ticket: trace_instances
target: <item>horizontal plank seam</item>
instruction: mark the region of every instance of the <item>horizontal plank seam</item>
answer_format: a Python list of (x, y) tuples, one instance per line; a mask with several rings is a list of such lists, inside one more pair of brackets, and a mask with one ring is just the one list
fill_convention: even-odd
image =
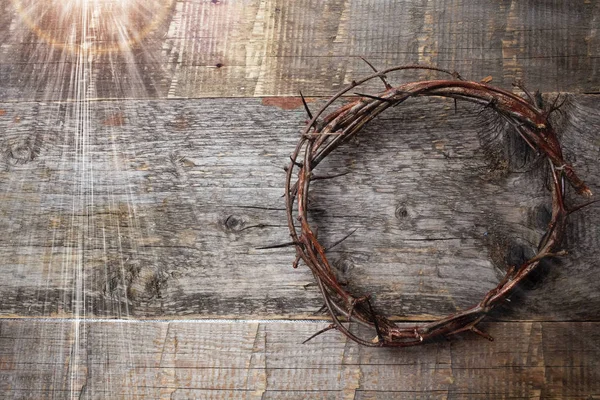
[[(215, 323), (232, 324), (254, 324), (258, 323), (265, 324), (323, 324), (331, 321), (328, 319), (257, 319), (206, 318), (190, 319), (122, 319), (98, 318), (63, 318), (31, 317), (4, 317), (0, 316), (0, 322), (48, 322), (71, 323), (128, 323), (132, 324), (141, 323), (145, 324), (152, 323), (172, 323), (195, 324), (211, 324)], [(595, 324), (600, 322), (600, 320), (554, 320), (499, 320), (486, 322), (489, 324), (515, 324), (532, 323), (534, 322), (548, 324), (560, 323)], [(431, 320), (425, 319), (421, 319), (415, 320), (407, 319), (405, 320), (393, 320), (397, 323), (405, 323), (426, 322)]]
[[(86, 98), (86, 102), (120, 102), (118, 103), (131, 101), (138, 102), (163, 102), (187, 100), (228, 100), (261, 99), (266, 97), (271, 98), (287, 98), (294, 97), (300, 98), (300, 96), (280, 95), (273, 96), (269, 95), (262, 95), (258, 96), (218, 96), (196, 97), (179, 97), (159, 98), (144, 97), (101, 98)], [(32, 104), (77, 104), (81, 102), (75, 99), (57, 100), (24, 100), (26, 101), (16, 100), (11, 101), (3, 99), (0, 104), (17, 104), (21, 105)], [(554, 94), (582, 96), (593, 96), (599, 93), (594, 91), (588, 92), (566, 92), (544, 92), (544, 94), (550, 95)], [(325, 100), (330, 98), (330, 96), (314, 95), (310, 95), (311, 98), (319, 100)], [(357, 96), (353, 94), (341, 97), (356, 98)], [(275, 106), (265, 105), (265, 107), (277, 107)]]

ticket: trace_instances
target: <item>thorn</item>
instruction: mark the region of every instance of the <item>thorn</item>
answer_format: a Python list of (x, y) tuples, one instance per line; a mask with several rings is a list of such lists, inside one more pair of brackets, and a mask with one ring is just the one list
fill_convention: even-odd
[(343, 176), (347, 175), (351, 172), (349, 171), (341, 173), (327, 176), (312, 176), (311, 179), (312, 181), (319, 180), (325, 180), (332, 179)]
[(391, 103), (395, 102), (395, 100), (385, 98), (367, 94), (357, 93), (356, 92), (354, 94), (359, 95), (357, 96), (365, 97), (381, 101)]
[(289, 242), (281, 244), (270, 245), (262, 247), (260, 247), (254, 248), (257, 250), (273, 249), (278, 248), (289, 247), (299, 245), (301, 245), (302, 244), (297, 242), (291, 241), (293, 242)]
[(519, 129), (521, 125), (515, 127), (516, 130), (520, 136), (532, 150), (533, 151), (537, 154), (539, 155), (539, 153), (537, 149), (526, 137), (522, 132), (521, 129)]
[(303, 167), (303, 163), (299, 162), (292, 158), (292, 156), (290, 156), (290, 159), (293, 164), (298, 167), (301, 168)]
[(567, 211), (567, 215), (571, 215), (570, 214), (588, 206), (592, 204), (600, 201), (600, 200), (593, 200), (574, 207), (568, 210)]
[(309, 338), (302, 342), (302, 344), (304, 344), (318, 336), (330, 330), (335, 329), (336, 329), (336, 326), (334, 324), (330, 324), (329, 326), (325, 328), (320, 330), (314, 334), (309, 337)]
[(537, 89), (534, 93), (534, 97), (536, 102), (536, 106), (541, 109), (544, 109), (544, 101), (541, 92), (538, 90)]
[(496, 100), (497, 99), (493, 98), (492, 99), (488, 101), (488, 102), (483, 108), (483, 109), (479, 111), (479, 115), (480, 114), (485, 110), (488, 108), (494, 108), (496, 105)]
[(333, 248), (340, 244), (357, 231), (358, 228), (355, 228), (354, 230), (349, 233), (341, 239), (337, 241), (327, 248), (325, 250), (326, 252), (331, 250)]
[(463, 80), (462, 76), (456, 71), (453, 71), (451, 74), (451, 76), (455, 79), (459, 80)]
[(550, 108), (551, 109), (555, 108), (556, 104), (558, 100), (561, 95), (561, 93), (558, 93), (555, 99), (554, 99), (552, 104)]
[(486, 84), (492, 81), (493, 79), (494, 78), (490, 75), (488, 76), (487, 76), (480, 81), (480, 83), (485, 84)]
[(310, 120), (314, 119), (313, 118), (313, 116), (302, 93), (303, 92), (299, 91), (301, 97), (305, 110), (306, 111), (308, 115)]
[[(380, 80), (381, 79), (385, 86), (387, 90), (392, 89), (392, 87), (386, 80), (384, 75), (379, 76)], [(365, 59), (366, 58), (360, 57), (374, 72), (379, 73), (379, 71), (368, 61)]]
[(377, 335), (377, 337), (379, 342), (383, 342), (383, 340), (380, 329), (378, 324), (376, 315), (374, 312), (370, 302), (370, 296), (366, 296), (365, 299), (368, 306), (370, 312), (373, 317), (373, 321)]
[(454, 101), (454, 105), (455, 115), (457, 112), (457, 100), (455, 97)]
[(528, 99), (530, 104), (534, 105), (535, 107), (536, 103), (534, 98), (531, 94), (524, 86), (523, 82), (521, 80), (517, 79), (516, 81), (512, 83), (513, 86), (518, 88), (524, 92)]
[(559, 93), (553, 102), (552, 106), (550, 108), (546, 113), (545, 115), (547, 119), (549, 117), (551, 113), (558, 110), (563, 106), (567, 99), (567, 96), (564, 96), (562, 101), (557, 107), (556, 104), (557, 102), (559, 97), (561, 96), (561, 93)]
[[(313, 315), (322, 314), (328, 311), (326, 304), (323, 304), (317, 311), (313, 313)], [(314, 283), (315, 286), (318, 284)]]
[(472, 326), (470, 330), (475, 333), (481, 336), (490, 341), (494, 341), (494, 338), (490, 335), (480, 330), (474, 326)]
[(299, 264), (301, 258), (300, 255), (296, 255), (296, 257), (293, 263), (292, 262), (292, 266), (294, 269), (298, 268), (298, 264)]

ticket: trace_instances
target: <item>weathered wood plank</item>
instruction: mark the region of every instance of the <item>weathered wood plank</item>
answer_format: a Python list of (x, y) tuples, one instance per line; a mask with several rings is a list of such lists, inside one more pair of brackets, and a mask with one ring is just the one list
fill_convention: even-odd
[(178, 322), (139, 321), (11, 320), (0, 320), (0, 389), (10, 398), (152, 398), (279, 399), (284, 398), (355, 399), (437, 398), (442, 399), (500, 398), (587, 399), (600, 394), (598, 323), (567, 323), (549, 322), (489, 323), (486, 327), (498, 340), (491, 342), (466, 334), (463, 340), (436, 343), (424, 347), (398, 350), (362, 348), (335, 333), (323, 334), (304, 346), (299, 342), (325, 325), (320, 323), (200, 322), (196, 321)]
[[(248, 99), (89, 102), (89, 120), (84, 125), (75, 118), (78, 103), (0, 103), (0, 204), (1, 314), (22, 316), (201, 317), (319, 317), (320, 299), (307, 269), (292, 270), (293, 249), (256, 250), (261, 246), (289, 241), (282, 196), (284, 176), (282, 168), (294, 146), (305, 117), (301, 108), (282, 110), (297, 101)], [(477, 109), (461, 102), (456, 115), (452, 101), (419, 99), (388, 113), (372, 123), (356, 143), (342, 148), (317, 173), (350, 172), (346, 175), (314, 186), (312, 216), (325, 243), (332, 243), (356, 228), (357, 232), (329, 253), (334, 265), (359, 293), (376, 293), (374, 304), (401, 318), (430, 319), (471, 305), (500, 280), (503, 268), (533, 251), (545, 229), (549, 199), (543, 169), (523, 162), (524, 152), (509, 141), (496, 145), (510, 156), (509, 163), (491, 164), (480, 148), (478, 132), (488, 129)], [(551, 320), (596, 320), (600, 309), (600, 286), (595, 276), (599, 263), (598, 205), (593, 205), (573, 215), (566, 247), (571, 254), (560, 260), (549, 260), (535, 290), (525, 290), (500, 317)], [(566, 105), (559, 126), (567, 153), (595, 193), (600, 193), (599, 137), (596, 128), (600, 123), (597, 96), (576, 96)]]
[[(81, 81), (71, 79), (84, 68), (86, 72), (84, 92), (89, 96), (103, 98), (147, 98), (293, 95), (300, 89), (309, 95), (329, 95), (341, 86), (370, 71), (358, 57), (363, 55), (381, 68), (410, 63), (426, 63), (457, 70), (466, 77), (477, 80), (489, 75), (499, 84), (508, 86), (516, 79), (523, 79), (535, 88), (545, 91), (600, 91), (600, 35), (597, 24), (600, 11), (598, 2), (454, 0), (408, 1), (329, 0), (315, 3), (309, 0), (219, 1), (197, 0), (106, 2), (90, 2), (100, 8), (90, 15), (84, 36), (80, 9), (61, 1), (1, 0), (0, 5), (0, 100), (50, 100), (76, 97)], [(410, 76), (424, 78), (428, 73), (418, 73)]]

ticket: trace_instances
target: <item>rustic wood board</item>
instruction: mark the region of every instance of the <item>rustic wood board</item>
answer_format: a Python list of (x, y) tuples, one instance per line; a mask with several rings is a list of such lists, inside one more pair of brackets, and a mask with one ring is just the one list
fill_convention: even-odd
[(468, 334), (457, 340), (434, 343), (423, 347), (393, 350), (362, 348), (335, 333), (325, 334), (304, 345), (299, 342), (325, 325), (321, 323), (208, 322), (180, 321), (108, 321), (38, 320), (0, 320), (0, 387), (6, 398), (33, 399), (66, 398), (159, 399), (294, 399), (307, 398), (330, 399), (470, 399), (509, 398), (548, 399), (590, 399), (600, 395), (600, 340), (598, 323), (517, 322), (511, 323), (489, 323), (484, 327), (497, 338), (493, 343)]
[[(260, 246), (289, 242), (283, 206), (284, 167), (305, 120), (298, 98), (98, 101), (86, 103), (90, 119), (84, 124), (74, 117), (81, 103), (0, 103), (1, 189), (0, 213), (2, 276), (0, 312), (6, 316), (85, 316), (149, 318), (207, 317), (319, 318), (320, 300), (308, 269), (292, 270), (293, 248), (258, 250)], [(523, 149), (510, 141), (496, 145), (510, 160), (493, 165), (480, 147), (478, 132), (489, 132), (486, 114), (477, 115), (480, 108), (460, 102), (456, 114), (451, 100), (417, 99), (374, 120), (357, 142), (343, 148), (316, 172), (324, 174), (348, 172), (345, 176), (314, 185), (312, 215), (324, 242), (331, 244), (356, 228), (357, 232), (329, 253), (334, 265), (359, 294), (375, 293), (375, 305), (400, 318), (429, 319), (470, 306), (499, 281), (508, 262), (515, 263), (535, 249), (547, 224), (549, 199), (543, 168), (523, 161)], [(566, 247), (571, 254), (561, 260), (549, 260), (534, 289), (524, 291), (497, 317), (550, 320), (597, 320), (600, 310), (600, 283), (595, 277), (599, 264), (599, 216), (597, 203), (573, 215)], [(557, 123), (568, 157), (597, 194), (600, 190), (598, 96), (570, 96)]]
[[(92, 58), (84, 63), (90, 72), (86, 78), (94, 88), (92, 96), (103, 98), (241, 97), (297, 94), (299, 89), (310, 95), (327, 95), (371, 70), (358, 57), (366, 57), (381, 69), (401, 64), (424, 63), (457, 70), (467, 78), (477, 80), (492, 74), (496, 83), (507, 86), (518, 78), (543, 91), (600, 92), (600, 32), (597, 28), (600, 4), (596, 1), (528, 1), (462, 0), (404, 1), (332, 0), (324, 1), (298, 0), (291, 2), (280, 0), (227, 0), (131, 1), (132, 9), (100, 15), (99, 19), (111, 21), (94, 31), (92, 18), (87, 38), (78, 37), (80, 14), (69, 2), (69, 12), (61, 13), (63, 1), (0, 0), (0, 100), (56, 100), (76, 97), (77, 85), (71, 78), (81, 64), (82, 42)], [(143, 33), (139, 42), (124, 46), (113, 40), (120, 52), (109, 51), (112, 35), (122, 34), (124, 19), (136, 21)], [(414, 78), (430, 77), (429, 72), (407, 75)], [(122, 4), (116, 1), (97, 4)]]
[[(0, 233), (0, 393), (7, 398), (186, 398), (458, 399), (523, 398), (590, 399), (600, 396), (598, 318), (600, 310), (598, 205), (574, 213), (565, 246), (570, 254), (562, 260), (549, 260), (535, 280), (489, 319), (515, 320), (484, 325), (497, 341), (490, 343), (474, 336), (402, 351), (363, 349), (330, 332), (303, 346), (298, 343), (324, 326), (324, 322), (196, 321), (203, 318), (321, 319), (320, 300), (307, 269), (292, 270), (292, 249), (257, 250), (261, 246), (289, 241), (282, 202), (283, 167), (306, 118), (298, 98), (290, 97), (303, 90), (314, 107), (345, 84), (370, 72), (360, 55), (382, 68), (411, 63), (437, 64), (475, 80), (491, 75), (495, 84), (508, 88), (516, 78), (543, 92), (600, 93), (600, 34), (597, 28), (600, 2), (477, 1), (255, 0), (143, 0), (94, 2), (100, 9), (89, 18), (83, 35), (76, 3), (59, 0), (0, 0)], [(480, 148), (478, 133), (490, 128), (471, 106), (438, 100), (422, 100), (385, 114), (357, 141), (331, 157), (319, 173), (351, 173), (314, 187), (312, 216), (324, 243), (332, 243), (356, 228), (356, 233), (329, 253), (337, 270), (359, 294), (376, 293), (373, 304), (402, 320), (426, 320), (469, 306), (499, 280), (506, 263), (517, 262), (534, 249), (548, 219), (548, 194), (544, 188), (545, 172), (511, 139), (492, 146), (507, 156), (508, 162), (491, 163)], [(599, 194), (600, 116), (597, 96), (574, 95), (556, 117), (568, 157), (595, 192)], [(390, 76), (392, 82), (440, 75), (417, 72)], [(134, 27), (148, 30), (124, 46), (121, 38)]]

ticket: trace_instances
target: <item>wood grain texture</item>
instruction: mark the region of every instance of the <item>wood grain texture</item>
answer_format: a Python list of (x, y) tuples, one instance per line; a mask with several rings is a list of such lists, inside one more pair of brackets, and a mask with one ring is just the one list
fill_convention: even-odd
[(124, 399), (150, 398), (171, 399), (313, 399), (500, 399), (509, 398), (590, 399), (600, 395), (598, 323), (567, 323), (545, 322), (491, 323), (485, 326), (497, 339), (494, 343), (465, 334), (464, 340), (436, 343), (420, 348), (398, 350), (362, 348), (333, 333), (325, 334), (304, 345), (299, 342), (325, 325), (320, 323), (198, 322), (116, 321), (76, 322), (72, 320), (25, 320), (0, 320), (0, 387), (6, 398), (71, 398), (90, 399), (101, 398)]
[[(492, 75), (494, 84), (507, 88), (516, 78), (543, 92), (600, 92), (599, 1), (386, 0), (142, 0), (93, 2), (99, 8), (82, 19), (84, 3), (59, 0), (0, 0), (0, 331), (0, 397), (15, 399), (227, 399), (483, 399), (496, 398), (591, 399), (600, 397), (599, 346), (600, 284), (595, 274), (600, 264), (600, 215), (597, 204), (573, 214), (565, 246), (570, 254), (561, 260), (549, 260), (533, 282), (490, 318), (517, 322), (490, 322), (483, 327), (497, 339), (492, 343), (473, 336), (400, 351), (360, 348), (332, 331), (302, 346), (300, 342), (324, 326), (324, 322), (195, 321), (204, 318), (320, 319), (321, 302), (308, 270), (291, 268), (292, 249), (257, 250), (261, 246), (289, 241), (282, 196), (285, 164), (306, 118), (296, 95), (302, 89), (313, 108), (344, 85), (371, 72), (358, 56), (364, 56), (380, 68), (420, 62), (456, 70), (473, 81)], [(503, 137), (485, 148), (505, 157), (491, 157), (479, 146), (493, 129), (487, 114), (467, 105), (431, 99), (412, 102), (375, 120), (359, 139), (330, 157), (319, 174), (350, 173), (314, 186), (311, 215), (325, 244), (331, 244), (356, 228), (356, 233), (329, 253), (340, 276), (362, 294), (375, 293), (374, 304), (402, 320), (427, 320), (471, 305), (501, 278), (505, 266), (531, 254), (548, 222), (548, 195), (544, 188), (545, 173), (514, 140)], [(600, 193), (599, 96), (573, 95), (556, 119), (568, 157), (595, 193)], [(389, 77), (392, 82), (436, 76), (424, 72)]]
[[(5, 316), (93, 316), (149, 318), (198, 317), (319, 318), (320, 299), (308, 269), (292, 270), (293, 249), (257, 250), (261, 246), (289, 242), (283, 203), (283, 170), (305, 118), (301, 108), (289, 109), (297, 100), (282, 99), (281, 108), (259, 99), (205, 99), (160, 101), (101, 101), (88, 103), (90, 120), (82, 129), (73, 116), (76, 103), (0, 103), (1, 189), (0, 214), (2, 273), (0, 312)], [(460, 102), (456, 115), (453, 102), (436, 99), (417, 99), (376, 119), (355, 143), (341, 149), (319, 168), (317, 174), (349, 173), (313, 186), (311, 215), (325, 244), (331, 244), (356, 228), (356, 233), (329, 253), (338, 273), (360, 294), (375, 294), (374, 304), (401, 319), (431, 319), (472, 305), (502, 278), (507, 263), (517, 263), (537, 246), (548, 220), (549, 195), (544, 186), (546, 173), (509, 139), (491, 145), (510, 161), (492, 163), (480, 145), (480, 133), (494, 131), (478, 108)], [(573, 215), (566, 247), (571, 254), (560, 260), (548, 260), (536, 284), (523, 291), (497, 317), (547, 320), (597, 320), (600, 310), (599, 283), (594, 277), (599, 262), (598, 205), (593, 205)], [(557, 122), (567, 154), (593, 191), (599, 193), (598, 96), (572, 96)]]
[[(0, 0), (0, 100), (52, 100), (72, 98), (77, 94), (76, 82), (71, 79), (81, 65), (82, 51), (89, 51), (88, 70), (89, 96), (101, 98), (245, 97), (252, 96), (294, 95), (301, 89), (308, 95), (328, 95), (371, 70), (357, 57), (364, 56), (381, 68), (402, 64), (423, 63), (457, 70), (469, 79), (478, 80), (492, 74), (495, 83), (508, 86), (516, 79), (524, 79), (530, 86), (545, 91), (600, 92), (600, 32), (597, 28), (600, 11), (598, 1), (530, 1), (454, 0), (411, 1), (330, 0), (326, 1), (299, 0), (291, 2), (280, 0), (219, 0), (132, 1), (132, 10), (106, 12), (99, 17), (104, 30), (95, 30), (94, 17), (90, 16), (86, 38), (81, 38), (80, 14), (77, 10), (61, 13), (59, 0)], [(150, 27), (146, 32), (127, 31), (120, 24), (125, 17), (135, 21), (140, 30)], [(124, 45), (121, 36), (141, 38)], [(415, 73), (410, 78), (430, 77), (430, 73)], [(119, 51), (104, 51), (112, 45)]]

